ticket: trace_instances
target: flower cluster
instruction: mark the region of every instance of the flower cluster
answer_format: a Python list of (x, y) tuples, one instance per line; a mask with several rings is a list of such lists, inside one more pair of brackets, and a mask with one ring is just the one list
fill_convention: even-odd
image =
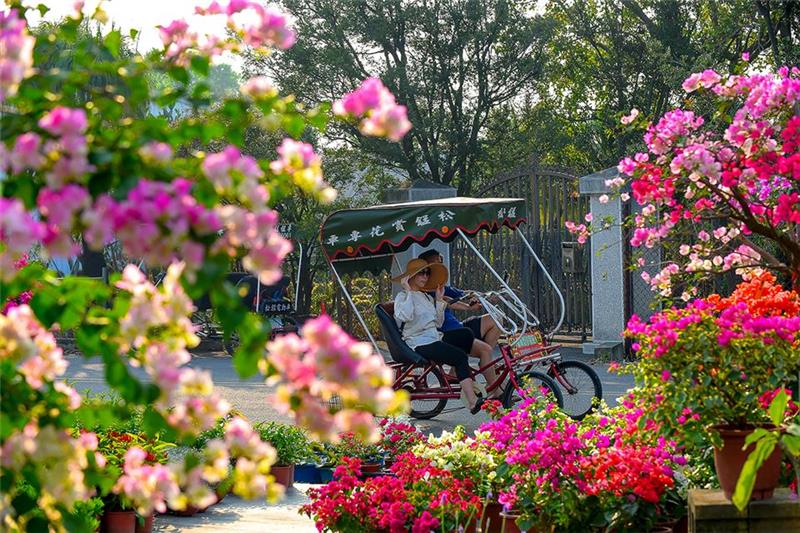
[[(24, 291), (14, 298), (9, 298), (4, 301), (0, 300), (0, 314), (7, 314), (12, 308), (29, 303), (33, 295), (32, 291)], [(24, 267), (28, 264), (28, 257), (25, 253), (21, 258), (14, 263), (14, 269), (18, 270)], [(2, 276), (0, 272), (0, 280), (2, 280)], [(0, 255), (0, 261), (2, 261), (1, 253)]]
[(632, 530), (646, 530), (663, 508), (667, 494), (675, 487), (675, 468), (685, 463), (683, 458), (675, 454), (676, 443), (656, 436), (654, 422), (643, 418), (644, 411), (631, 404), (610, 410), (602, 409), (580, 422), (572, 422), (545, 397), (532, 396), (494, 421), (484, 424), (476, 434), (477, 441), (494, 450), (505, 467), (496, 482), (500, 484), (498, 501), (508, 508), (515, 508), (521, 515), (521, 525), (562, 528), (566, 530), (588, 530), (603, 525), (609, 529)]
[[(650, 248), (669, 238), (691, 239), (681, 247), (682, 258), (661, 271), (657, 279), (648, 279), (655, 290), (670, 297), (673, 277), (703, 278), (711, 273), (735, 270), (742, 272), (752, 271), (754, 267), (767, 267), (791, 273), (795, 284), (800, 284), (800, 249), (794, 229), (800, 220), (800, 196), (796, 191), (800, 173), (800, 120), (795, 111), (800, 99), (800, 69), (783, 67), (776, 75), (767, 74), (722, 76), (712, 70), (692, 74), (682, 85), (687, 93), (704, 93), (715, 100), (717, 108), (732, 109), (728, 126), (720, 132), (712, 128), (714, 124), (706, 124), (699, 114), (687, 109), (673, 109), (648, 127), (644, 135), (647, 151), (622, 159), (618, 166), (620, 177), (607, 181), (606, 185), (617, 191), (629, 186), (633, 197), (643, 208), (630, 219), (632, 246)], [(750, 244), (752, 233), (773, 242), (784, 253), (773, 255)], [(710, 227), (709, 220), (724, 221), (720, 227)], [(587, 231), (571, 222), (573, 232)]]
[(448, 471), (456, 475), (469, 478), (480, 496), (484, 496), (497, 488), (495, 481), (497, 477), (496, 468), (503, 461), (499, 454), (495, 453), (480, 436), (475, 438), (469, 437), (461, 426), (457, 426), (453, 432), (443, 432), (440, 437), (429, 436), (427, 440), (418, 443), (412, 450), (414, 455), (430, 462), (432, 466)]
[[(29, 482), (34, 482), (29, 476), (35, 477), (35, 482), (41, 485), (41, 496), (37, 502), (47, 516), (58, 516), (56, 505), (60, 503), (69, 509), (77, 502), (87, 499), (92, 495), (92, 489), (87, 485), (84, 472), (89, 466), (89, 454), (94, 455), (97, 445), (97, 436), (92, 433), (83, 433), (75, 438), (67, 431), (48, 424), (40, 427), (35, 422), (31, 422), (20, 431), (14, 431), (5, 441), (0, 451), (0, 463), (3, 467), (5, 473), (14, 473), (21, 476), (23, 472)], [(4, 525), (8, 527), (14, 524), (14, 515), (6, 515)], [(13, 494), (13, 487), (9, 492)]]
[(45, 174), (45, 180), (50, 187), (57, 188), (71, 180), (80, 180), (88, 173), (95, 169), (88, 161), (88, 145), (86, 134), (88, 123), (85, 111), (81, 109), (74, 109), (58, 106), (45, 115), (39, 122), (39, 126), (55, 138), (44, 143), (43, 150), (49, 160), (54, 162)]
[[(149, 445), (140, 438), (125, 434), (116, 434), (112, 440), (121, 442), (124, 452), (107, 449), (105, 458), (110, 461), (121, 461), (122, 473), (113, 487), (113, 492), (119, 495), (126, 504), (134, 508), (143, 516), (155, 511), (164, 512), (168, 508), (183, 511), (188, 505), (203, 509), (216, 502), (217, 498), (211, 486), (231, 477), (234, 492), (246, 498), (266, 498), (274, 500), (282, 495), (282, 489), (269, 474), (270, 467), (275, 461), (275, 453), (271, 446), (261, 441), (248, 422), (235, 416), (225, 425), (223, 438), (215, 438), (208, 442), (199, 457), (194, 456), (195, 462), (181, 461), (165, 464), (164, 458), (156, 456)], [(236, 461), (232, 473), (229, 465)]]
[(405, 106), (397, 105), (394, 97), (378, 78), (369, 78), (356, 90), (346, 95), (340, 100), (335, 102), (333, 108), (336, 115), (346, 117), (353, 117), (360, 119), (359, 128), (364, 135), (380, 137), (386, 137), (394, 141), (399, 141), (411, 128), (411, 124), (408, 120)]
[(642, 360), (631, 370), (645, 387), (644, 391), (652, 405), (656, 405), (655, 418), (679, 434), (683, 432), (682, 423), (693, 417), (705, 424), (722, 423), (740, 424), (764, 421), (765, 414), (758, 401), (761, 395), (782, 385), (800, 364), (800, 313), (800, 297), (794, 292), (782, 290), (771, 274), (763, 272), (740, 284), (731, 296), (726, 298), (715, 295), (689, 302), (685, 309), (672, 308), (652, 316), (646, 324), (635, 316), (629, 321), (626, 335), (634, 340), (633, 346)]
[(121, 350), (136, 349), (138, 357), (133, 364), (141, 364), (161, 390), (161, 395), (156, 405), (164, 414), (172, 425), (183, 432), (196, 433), (213, 427), (218, 418), (225, 416), (229, 409), (229, 404), (213, 390), (210, 373), (183, 366), (191, 359), (186, 347), (195, 346), (199, 341), (189, 318), (194, 306), (180, 285), (180, 277), (183, 271), (183, 265), (177, 263), (170, 266), (160, 288), (156, 288), (136, 266), (130, 264), (124, 269), (122, 278), (116, 286), (131, 295), (128, 311), (119, 324), (119, 345)]
[(395, 457), (410, 450), (415, 445), (419, 443), (423, 440), (423, 435), (415, 426), (408, 424), (394, 421), (384, 418), (379, 423), (381, 435), (381, 448), (391, 457)]
[(0, 106), (9, 97), (15, 95), (22, 80), (32, 75), (33, 71), (33, 51), (35, 39), (29, 35), (24, 17), (20, 17), (16, 9), (5, 11), (0, 11)]
[(473, 483), (468, 479), (463, 479), (448, 471), (437, 468), (428, 461), (409, 453), (399, 457), (392, 471), (397, 476), (381, 476), (359, 481), (361, 462), (357, 459), (349, 459), (336, 469), (333, 481), (322, 488), (309, 490), (311, 503), (301, 507), (301, 512), (314, 518), (318, 530), (349, 531), (356, 529), (386, 529), (393, 532), (427, 533), (441, 528), (447, 531), (454, 531), (465, 526), (478, 515), (481, 507), (481, 500), (473, 491)]
[(37, 321), (29, 305), (20, 305), (9, 310), (7, 314), (0, 314), (0, 360), (9, 360), (17, 364), (18, 370), (31, 388), (38, 389), (42, 388), (66, 372), (67, 362), (63, 357), (63, 352), (57, 345), (54, 336)]
[(212, 251), (223, 253), (232, 258), (244, 253), (242, 260), (244, 268), (258, 276), (262, 283), (269, 285), (277, 282), (281, 277), (281, 264), (284, 258), (292, 249), (291, 243), (280, 235), (276, 228), (278, 217), (274, 211), (266, 209), (250, 211), (235, 205), (222, 205), (215, 208), (215, 215), (220, 221), (224, 232), (219, 240), (212, 246)]
[(164, 46), (166, 58), (180, 65), (186, 65), (194, 51), (209, 57), (217, 56), (227, 51), (236, 51), (240, 49), (239, 41), (258, 50), (267, 50), (271, 48), (288, 49), (295, 43), (296, 33), (290, 28), (288, 15), (273, 7), (267, 7), (260, 3), (250, 0), (232, 0), (224, 5), (214, 0), (206, 7), (196, 7), (196, 14), (208, 16), (223, 15), (227, 17), (227, 28), (237, 37), (224, 39), (212, 34), (201, 34), (191, 29), (185, 20), (176, 20), (165, 26), (159, 27), (160, 36)]
[[(216, 234), (223, 227), (217, 215), (197, 202), (191, 194), (192, 183), (184, 179), (177, 179), (170, 183), (140, 180), (124, 201), (117, 203), (107, 197), (101, 211), (107, 218), (106, 222), (123, 244), (126, 253), (133, 257), (142, 257), (150, 265), (167, 265), (176, 260), (183, 260), (191, 270), (200, 266), (204, 257), (204, 246), (196, 241)], [(92, 242), (96, 246), (102, 244)]]
[(295, 184), (303, 191), (314, 194), (324, 202), (329, 203), (335, 199), (336, 192), (324, 182), (322, 177), (321, 160), (314, 152), (313, 148), (310, 144), (285, 138), (277, 149), (280, 158), (270, 164), (271, 170), (277, 174), (286, 174), (290, 176)]
[[(378, 432), (372, 416), (365, 409), (373, 412), (391, 414), (398, 412), (402, 405), (402, 396), (391, 389), (392, 373), (380, 356), (374, 353), (370, 344), (355, 341), (325, 314), (304, 324), (300, 336), (293, 334), (283, 335), (268, 343), (269, 362), (262, 365), (262, 372), (266, 374), (274, 369), (275, 375), (268, 378), (268, 382), (280, 383), (276, 392), (277, 403), (283, 410), (293, 413), (298, 423), (308, 428), (313, 435), (336, 440), (340, 432), (353, 432), (369, 440), (377, 440)], [(333, 414), (329, 406), (334, 397), (339, 400), (343, 408)]]

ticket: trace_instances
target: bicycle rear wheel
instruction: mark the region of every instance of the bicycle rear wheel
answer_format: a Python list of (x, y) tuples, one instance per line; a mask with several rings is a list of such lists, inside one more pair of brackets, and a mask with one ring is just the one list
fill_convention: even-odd
[(570, 417), (576, 420), (580, 420), (590, 413), (602, 398), (602, 385), (596, 372), (587, 364), (580, 361), (561, 361), (552, 365), (547, 373), (558, 386), (562, 394), (564, 402), (563, 409)]
[(539, 396), (549, 393), (551, 393), (560, 409), (563, 405), (563, 398), (560, 390), (557, 384), (547, 375), (537, 371), (529, 371), (518, 374), (517, 381), (520, 385), (520, 389), (515, 388), (511, 381), (507, 384), (502, 397), (503, 406), (508, 409), (512, 408), (523, 399), (533, 396)]
[(417, 419), (430, 419), (435, 417), (443, 411), (447, 403), (447, 399), (423, 399), (415, 398), (415, 395), (423, 394), (432, 390), (445, 391), (447, 390), (446, 380), (439, 369), (435, 367), (423, 367), (419, 366), (414, 368), (411, 374), (400, 384), (399, 389), (407, 390), (410, 395), (410, 416)]

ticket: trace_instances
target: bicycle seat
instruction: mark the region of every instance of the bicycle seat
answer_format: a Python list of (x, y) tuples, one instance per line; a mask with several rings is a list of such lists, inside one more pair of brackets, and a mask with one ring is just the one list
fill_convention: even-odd
[(393, 316), (394, 312), (394, 303), (391, 302), (375, 304), (375, 311), (378, 318), (379, 326), (392, 358), (395, 362), (403, 364), (424, 365), (428, 364), (427, 360), (409, 347), (405, 342)]

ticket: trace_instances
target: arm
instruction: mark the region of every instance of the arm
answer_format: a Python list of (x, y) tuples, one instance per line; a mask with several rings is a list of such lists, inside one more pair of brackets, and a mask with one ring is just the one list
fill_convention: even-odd
[(414, 302), (411, 296), (411, 291), (401, 291), (396, 296), (394, 302), (394, 316), (396, 320), (402, 323), (411, 321), (414, 317)]
[(444, 321), (444, 312), (448, 305), (446, 301), (444, 301), (444, 289), (441, 285), (436, 290), (434, 302), (436, 313), (436, 323), (437, 327), (441, 327)]

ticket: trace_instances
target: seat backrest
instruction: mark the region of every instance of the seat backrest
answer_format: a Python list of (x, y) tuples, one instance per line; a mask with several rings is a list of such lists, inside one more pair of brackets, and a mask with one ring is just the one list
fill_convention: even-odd
[(412, 364), (423, 365), (429, 363), (426, 359), (410, 348), (405, 342), (393, 316), (394, 306), (393, 302), (382, 303), (376, 304), (375, 309), (381, 331), (386, 342), (392, 359), (396, 362), (404, 364)]

